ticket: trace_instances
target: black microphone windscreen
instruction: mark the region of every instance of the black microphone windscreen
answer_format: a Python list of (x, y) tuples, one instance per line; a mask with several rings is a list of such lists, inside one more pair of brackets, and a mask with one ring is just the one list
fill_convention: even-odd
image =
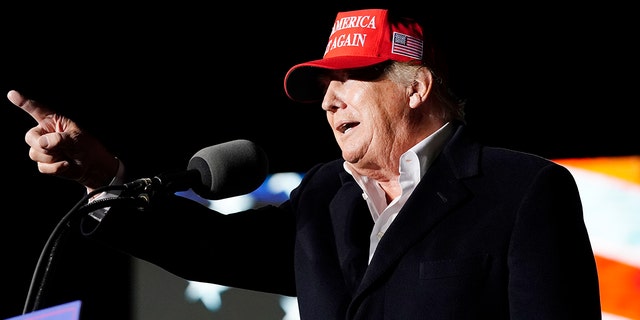
[(251, 141), (239, 139), (204, 148), (193, 155), (188, 164), (188, 170), (196, 170), (200, 173), (201, 183), (193, 186), (192, 190), (200, 196), (207, 199), (216, 200), (250, 193), (259, 187), (265, 181), (268, 171), (268, 160), (264, 150)]

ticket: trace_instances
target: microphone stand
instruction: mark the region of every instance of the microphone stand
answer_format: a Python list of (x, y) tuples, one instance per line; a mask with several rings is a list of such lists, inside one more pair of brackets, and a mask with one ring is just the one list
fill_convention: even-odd
[[(136, 205), (140, 205), (140, 203), (148, 203), (148, 198), (146, 194), (141, 195), (137, 197), (114, 197), (105, 199), (101, 199), (88, 203), (88, 200), (95, 195), (107, 191), (128, 189), (129, 185), (115, 185), (111, 186), (107, 186), (96, 189), (86, 195), (78, 202), (74, 206), (58, 223), (50, 235), (40, 255), (35, 268), (29, 288), (23, 311), (23, 314), (37, 310), (44, 290), (45, 284), (51, 268), (55, 253), (64, 233), (72, 224), (76, 217), (84, 213), (91, 212), (100, 208), (110, 207), (115, 202), (130, 202)], [(36, 292), (35, 286), (39, 281), (39, 285)], [(45, 257), (47, 257), (46, 265), (44, 264)]]

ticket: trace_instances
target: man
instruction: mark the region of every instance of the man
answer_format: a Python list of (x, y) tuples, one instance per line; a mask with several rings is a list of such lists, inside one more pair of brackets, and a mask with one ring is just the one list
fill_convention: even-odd
[[(465, 129), (463, 106), (449, 91), (436, 53), (420, 24), (384, 9), (365, 9), (338, 13), (323, 59), (297, 64), (285, 76), (285, 93), (295, 101), (321, 104), (342, 153), (342, 159), (316, 165), (305, 173), (304, 179), (285, 203), (226, 215), (215, 212), (188, 199), (169, 194), (156, 195), (144, 211), (130, 206), (112, 206), (104, 215), (85, 216), (83, 231), (90, 236), (187, 279), (298, 297), (301, 319), (601, 319), (596, 263), (583, 219), (581, 202), (574, 179), (564, 167), (534, 155), (477, 144)], [(103, 145), (71, 120), (11, 90), (8, 99), (32, 115), (39, 124), (26, 133), (30, 159), (36, 161), (41, 172), (74, 179), (91, 190), (124, 181), (125, 167)]]

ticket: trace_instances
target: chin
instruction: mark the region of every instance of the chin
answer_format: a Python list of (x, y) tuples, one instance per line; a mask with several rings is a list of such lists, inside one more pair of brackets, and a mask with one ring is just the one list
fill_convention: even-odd
[(347, 162), (352, 164), (357, 162), (358, 158), (353, 157), (353, 154), (348, 152), (345, 152), (343, 149), (342, 154), (342, 158)]

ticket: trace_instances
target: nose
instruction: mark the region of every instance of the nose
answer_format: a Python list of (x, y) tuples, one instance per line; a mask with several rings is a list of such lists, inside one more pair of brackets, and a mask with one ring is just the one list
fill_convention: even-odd
[(334, 80), (330, 81), (325, 92), (321, 106), (322, 106), (322, 109), (328, 112), (336, 112), (339, 108), (343, 108), (347, 105), (339, 98), (339, 88), (342, 82)]

